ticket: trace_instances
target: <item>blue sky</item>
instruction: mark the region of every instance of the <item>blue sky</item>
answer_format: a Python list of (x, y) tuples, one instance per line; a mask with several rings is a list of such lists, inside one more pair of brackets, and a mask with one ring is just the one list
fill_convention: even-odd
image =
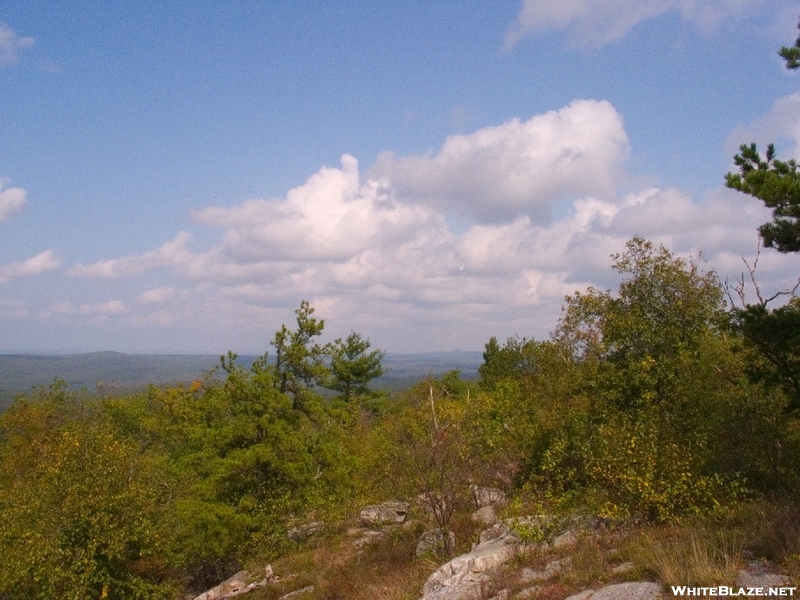
[[(776, 49), (794, 42), (800, 3), (777, 0), (570, 0), (385, 2), (6, 2), (0, 8), (0, 352), (263, 352), (280, 323), (290, 323), (301, 299), (308, 299), (325, 320), (328, 339), (356, 329), (381, 348), (396, 352), (481, 348), (491, 335), (546, 337), (557, 321), (564, 295), (592, 286), (614, 287), (610, 256), (639, 234), (685, 256), (702, 251), (708, 267), (731, 281), (756, 254), (757, 226), (770, 217), (757, 201), (724, 189), (722, 182), (740, 142), (777, 142), (783, 157), (800, 156), (800, 99), (797, 74), (785, 71)], [(759, 279), (768, 291), (791, 285), (797, 273), (797, 258), (765, 250), (759, 259)]]

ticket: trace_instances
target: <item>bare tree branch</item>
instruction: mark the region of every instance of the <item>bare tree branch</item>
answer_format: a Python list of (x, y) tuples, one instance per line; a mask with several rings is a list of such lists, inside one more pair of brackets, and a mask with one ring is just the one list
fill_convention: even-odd
[[(780, 297), (785, 296), (795, 297), (800, 284), (800, 277), (793, 287), (778, 291), (770, 297), (766, 298), (762, 295), (761, 288), (756, 277), (756, 272), (761, 250), (761, 240), (759, 237), (756, 256), (751, 266), (743, 254), (741, 258), (746, 267), (749, 277), (750, 282), (755, 290), (759, 305), (766, 308), (769, 303)], [(736, 305), (730, 290), (735, 292), (739, 299), (743, 308), (747, 306), (745, 276), (743, 272), (740, 277), (735, 279), (735, 285), (731, 285), (726, 282), (726, 293), (732, 305)]]

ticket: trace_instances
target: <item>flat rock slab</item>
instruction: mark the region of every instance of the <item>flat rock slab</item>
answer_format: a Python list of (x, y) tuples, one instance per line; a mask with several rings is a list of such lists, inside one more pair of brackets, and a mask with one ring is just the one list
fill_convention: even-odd
[(628, 582), (603, 587), (597, 590), (586, 590), (578, 594), (569, 597), (567, 600), (656, 600), (665, 596), (664, 591), (661, 585), (650, 582)]
[(766, 561), (750, 561), (747, 565), (746, 569), (739, 571), (736, 581), (736, 585), (742, 587), (763, 587), (763, 588), (789, 586), (789, 581), (788, 577), (774, 572), (776, 567), (773, 564)]
[(781, 587), (789, 585), (789, 578), (783, 575), (772, 573), (754, 573), (743, 570), (739, 572), (736, 581), (736, 585), (740, 587), (751, 588), (758, 588)]
[(314, 591), (314, 586), (313, 585), (291, 592), (280, 597), (279, 600), (290, 600), (310, 593)]

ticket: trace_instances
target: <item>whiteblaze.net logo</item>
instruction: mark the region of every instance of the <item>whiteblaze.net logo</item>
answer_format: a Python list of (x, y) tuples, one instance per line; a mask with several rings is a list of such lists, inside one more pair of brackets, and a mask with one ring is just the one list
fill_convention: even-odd
[(707, 587), (671, 586), (673, 596), (707, 596), (722, 597), (745, 596), (793, 596), (797, 587), (735, 587), (729, 586)]

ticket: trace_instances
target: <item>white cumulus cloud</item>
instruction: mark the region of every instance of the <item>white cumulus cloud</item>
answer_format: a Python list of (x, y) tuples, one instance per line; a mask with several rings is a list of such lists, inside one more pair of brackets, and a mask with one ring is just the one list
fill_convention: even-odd
[(561, 109), (535, 116), (526, 121), (515, 119), (498, 126), (482, 128), (471, 134), (449, 136), (438, 152), (432, 155), (397, 157), (390, 153), (382, 153), (369, 175), (387, 179), (398, 197), (431, 206), (466, 213), (491, 221), (525, 215), (536, 221), (548, 221), (552, 205), (564, 199), (589, 194), (608, 196), (613, 194), (622, 163), (629, 156), (628, 140), (621, 117), (608, 101), (576, 100)]
[[(547, 335), (556, 322), (564, 295), (591, 285), (614, 287), (610, 255), (621, 251), (634, 234), (650, 238), (684, 255), (704, 250), (711, 266), (723, 274), (741, 271), (741, 255), (755, 251), (756, 227), (768, 219), (770, 212), (753, 199), (722, 188), (699, 200), (678, 189), (644, 188), (623, 195), (618, 192), (629, 147), (621, 117), (609, 103), (582, 99), (555, 111), (446, 139), (438, 151), (425, 156), (384, 156), (362, 173), (354, 156), (343, 155), (340, 167), (324, 166), (281, 198), (245, 200), (233, 206), (209, 206), (192, 212), (194, 223), (223, 232), (219, 242), (197, 248), (190, 247), (191, 236), (184, 232), (154, 249), (140, 254), (74, 266), (68, 273), (74, 277), (139, 278), (143, 285), (128, 303), (68, 307), (75, 316), (94, 314), (151, 327), (187, 327), (194, 321), (264, 343), (272, 333), (257, 330), (288, 318), (301, 299), (309, 299), (323, 317), (369, 333), (377, 344), (408, 350), (472, 347), (492, 335)], [(779, 285), (787, 263), (773, 257), (762, 259), (766, 286)], [(169, 286), (153, 288), (150, 270), (167, 269), (171, 278)], [(449, 224), (447, 214), (462, 217), (458, 230)]]
[(227, 230), (222, 248), (226, 256), (244, 262), (291, 260), (339, 260), (349, 258), (374, 245), (377, 237), (384, 241), (403, 236), (404, 232), (419, 226), (429, 217), (426, 211), (393, 201), (381, 181), (370, 180), (360, 185), (358, 164), (355, 158), (345, 154), (342, 158), (342, 168), (323, 167), (304, 184), (289, 191), (284, 200), (249, 200), (233, 208), (211, 207), (194, 212), (195, 222)]

